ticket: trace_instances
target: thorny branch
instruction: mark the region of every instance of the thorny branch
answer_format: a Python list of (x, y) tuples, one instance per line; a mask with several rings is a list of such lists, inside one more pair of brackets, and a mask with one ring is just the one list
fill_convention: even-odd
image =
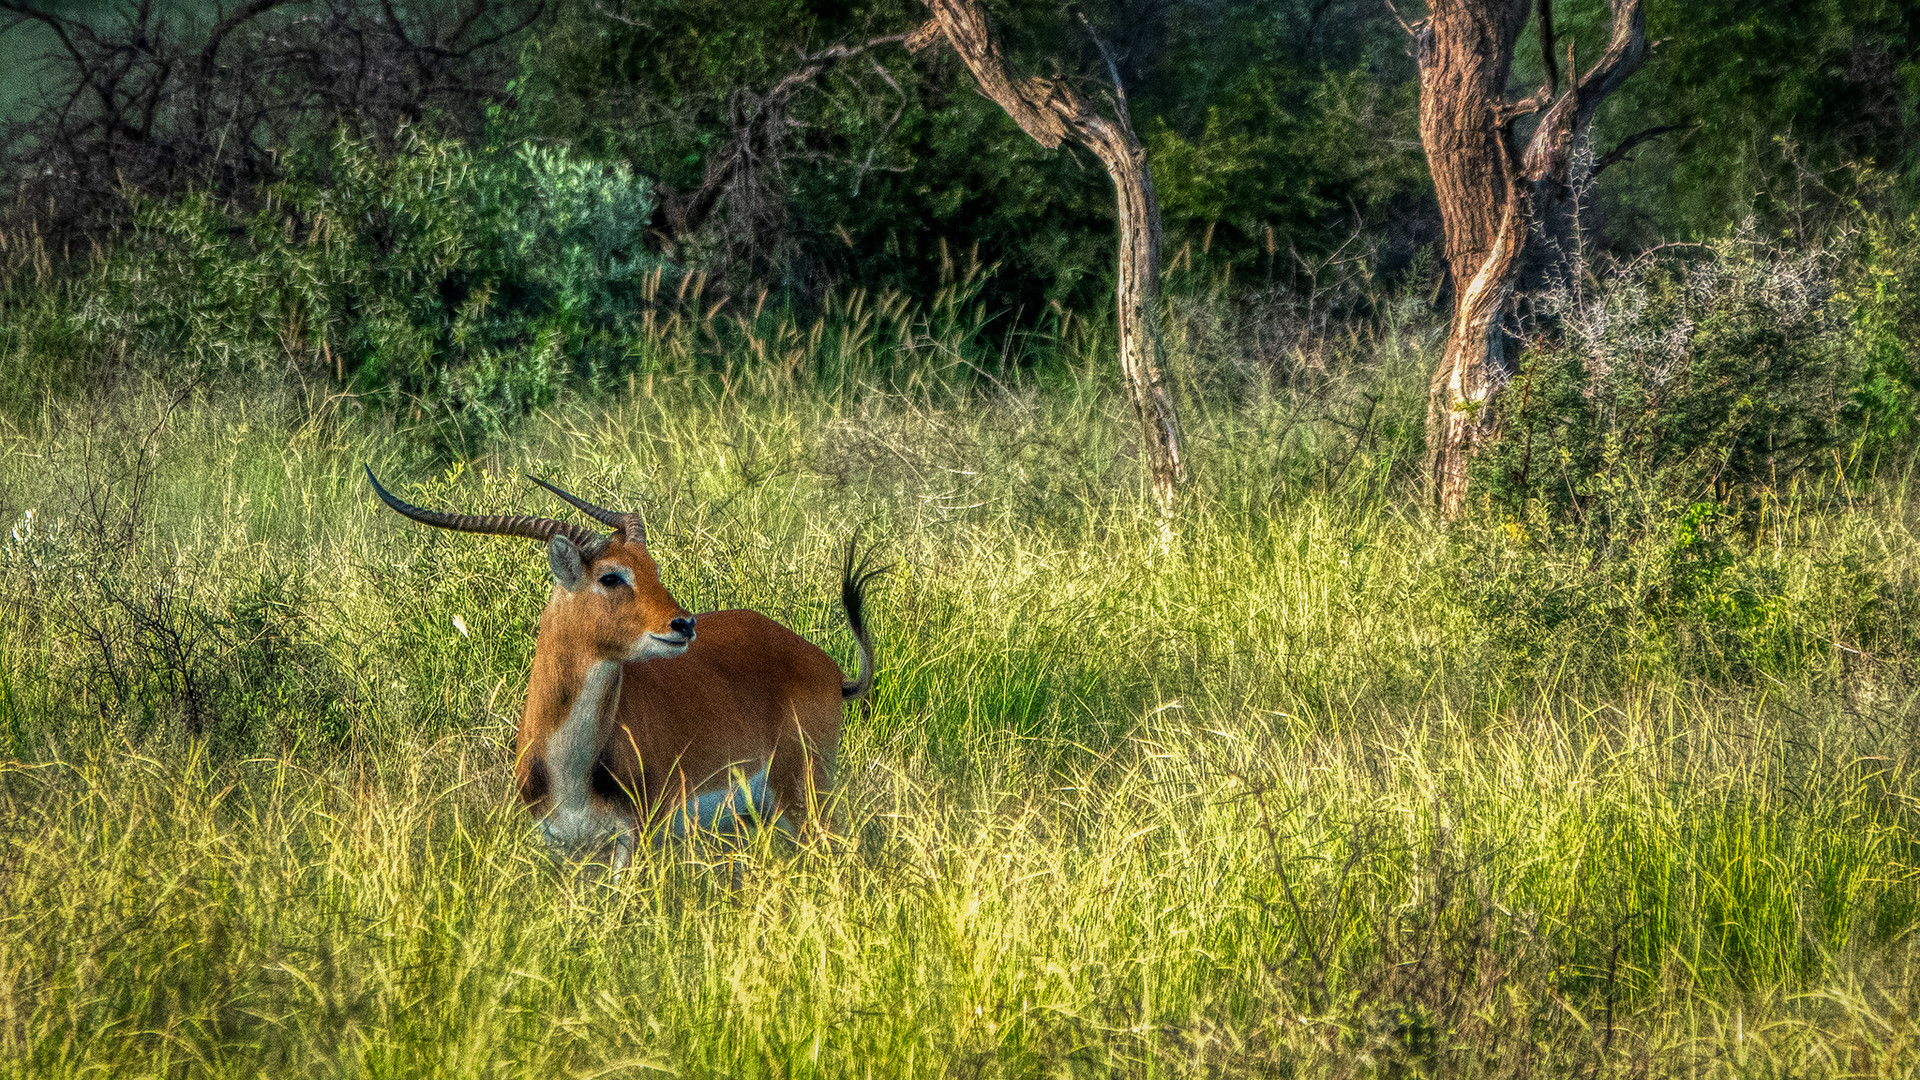
[(1589, 172), (1589, 176), (1596, 176), (1607, 168), (1622, 161), (1636, 148), (1648, 141), (1673, 132), (1683, 130), (1682, 125), (1663, 125), (1644, 129), (1624, 138), (1610, 151), (1596, 158)]

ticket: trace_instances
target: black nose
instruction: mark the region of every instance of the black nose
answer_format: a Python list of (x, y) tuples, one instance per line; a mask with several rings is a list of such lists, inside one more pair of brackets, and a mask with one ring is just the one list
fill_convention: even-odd
[(679, 617), (670, 621), (670, 628), (675, 631), (691, 638), (695, 632), (695, 619), (691, 617)]

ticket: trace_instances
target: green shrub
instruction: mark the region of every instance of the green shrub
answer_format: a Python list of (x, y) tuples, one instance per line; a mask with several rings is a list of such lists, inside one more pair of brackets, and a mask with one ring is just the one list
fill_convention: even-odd
[(120, 334), (142, 356), (184, 365), (197, 377), (291, 369), (308, 378), (336, 379), (363, 396), (449, 419), (447, 435), (458, 444), (496, 434), (506, 420), (553, 400), (561, 382), (607, 372), (621, 361), (621, 328), (632, 320), (643, 276), (659, 265), (644, 254), (639, 241), (653, 209), (650, 183), (624, 167), (576, 159), (560, 148), (471, 149), (414, 131), (393, 156), (343, 135), (315, 175), (270, 187), (260, 208), (246, 211), (200, 196), (140, 206), (133, 234), (97, 271), (79, 315), (86, 326)]
[(1915, 351), (1920, 339), (1920, 216), (1898, 220), (1870, 219), (1862, 233), (1858, 256), (1840, 296), (1852, 327), (1851, 354), (1854, 362), (1849, 399), (1842, 415), (1857, 438), (1856, 457), (1870, 462), (1912, 446), (1912, 438), (1920, 429), (1920, 360)]
[[(350, 715), (358, 695), (348, 671), (332, 652), (338, 638), (318, 618), (328, 603), (298, 566), (242, 574), (180, 546), (154, 543), (158, 446), (114, 424), (105, 433), (117, 446), (87, 461), (76, 488), (44, 514), (28, 509), (0, 539), (0, 629), (37, 638), (37, 650), (12, 649), (13, 659), (56, 667), (59, 676), (35, 679), (33, 703), (23, 710), (0, 650), (0, 750), (20, 756), (49, 736), (75, 737), (73, 722), (85, 716), (130, 739), (197, 739), (219, 757), (344, 745), (351, 733)], [(68, 722), (57, 726), (21, 724), (23, 712), (58, 713)]]
[(1501, 435), (1478, 462), (1478, 479), (1497, 502), (1514, 507), (1534, 498), (1580, 518), (1602, 518), (1631, 530), (1645, 526), (1640, 514), (1645, 500), (1620, 500), (1622, 478), (1638, 493), (1656, 492), (1661, 505), (1689, 506), (1702, 502), (1739, 504), (1763, 490), (1778, 491), (1809, 469), (1832, 469), (1831, 451), (1845, 444), (1846, 336), (1832, 301), (1835, 286), (1830, 259), (1822, 254), (1791, 254), (1736, 240), (1712, 246), (1703, 259), (1688, 263), (1654, 263), (1623, 275), (1595, 296), (1565, 288), (1545, 298), (1547, 313), (1558, 317), (1562, 332), (1531, 351), (1505, 398)]
[(1871, 464), (1856, 469), (1862, 447), (1888, 448), (1904, 435), (1911, 411), (1896, 270), (1845, 273), (1829, 252), (1793, 253), (1737, 238), (1710, 246), (1702, 259), (1634, 268), (1590, 295), (1567, 288), (1546, 298), (1561, 332), (1531, 349), (1504, 401), (1501, 431), (1475, 465), (1497, 526), (1464, 548), (1463, 582), (1489, 644), (1511, 665), (1591, 671), (1605, 657), (1629, 657), (1693, 674), (1720, 675), (1794, 669), (1816, 661), (1838, 642), (1851, 648), (1899, 634), (1887, 615), (1892, 582), (1840, 556), (1821, 561), (1817, 572), (1786, 573), (1777, 552), (1784, 543), (1825, 550), (1831, 542), (1811, 509), (1872, 477)]

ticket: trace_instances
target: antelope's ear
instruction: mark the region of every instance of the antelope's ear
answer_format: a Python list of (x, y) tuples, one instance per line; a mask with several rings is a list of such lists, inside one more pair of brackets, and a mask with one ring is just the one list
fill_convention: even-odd
[(551, 572), (556, 583), (570, 592), (577, 589), (585, 575), (585, 567), (581, 551), (572, 540), (564, 535), (556, 534), (549, 541), (547, 551)]

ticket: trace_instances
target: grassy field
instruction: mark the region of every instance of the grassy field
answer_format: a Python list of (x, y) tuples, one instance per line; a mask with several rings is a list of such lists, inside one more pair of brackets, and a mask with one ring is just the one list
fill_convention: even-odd
[[(1105, 379), (1066, 371), (1044, 386), (664, 377), (611, 404), (561, 403), (474, 465), (426, 467), (407, 436), (346, 406), (257, 395), (125, 395), (16, 424), (0, 472), (0, 592), (0, 1074), (41, 1077), (118, 1076), (1910, 1076), (1920, 1071), (1920, 789), (1911, 596), (1920, 566), (1907, 479), (1790, 494), (1761, 508), (1703, 601), (1659, 615), (1634, 587), (1674, 552), (1650, 541), (1604, 567), (1522, 519), (1437, 528), (1410, 506), (1390, 451), (1356, 444), (1336, 458), (1279, 392), (1193, 393), (1194, 488), (1171, 547), (1158, 544), (1121, 402)], [(832, 603), (837, 552), (857, 527), (896, 565), (872, 603), (881, 677), (871, 716), (849, 713), (828, 840), (802, 847), (782, 834), (665, 844), (620, 881), (550, 858), (511, 795), (509, 748), (547, 579), (532, 544), (426, 532), (377, 508), (358, 470), (367, 461), (416, 502), (492, 512), (555, 512), (519, 474), (535, 471), (608, 505), (643, 504), (667, 585), (688, 608), (756, 607), (853, 663), (852, 643)], [(1417, 356), (1396, 383), (1418, 403)]]

